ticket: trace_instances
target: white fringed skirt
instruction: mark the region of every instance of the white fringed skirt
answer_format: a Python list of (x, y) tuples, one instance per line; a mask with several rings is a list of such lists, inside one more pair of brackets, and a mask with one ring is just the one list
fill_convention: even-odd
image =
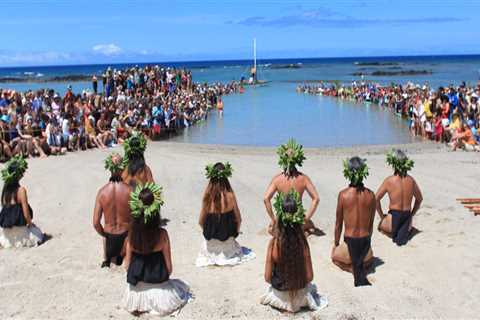
[(40, 229), (37, 226), (33, 225), (29, 227), (25, 226), (15, 226), (11, 228), (0, 228), (0, 247), (5, 248), (35, 247), (43, 241), (44, 235)]
[(200, 252), (196, 260), (196, 267), (202, 267), (215, 265), (220, 266), (231, 266), (243, 263), (253, 259), (256, 257), (255, 253), (251, 250), (245, 247), (241, 247), (234, 237), (230, 237), (225, 241), (220, 241), (216, 239), (205, 240), (203, 244)]
[(295, 296), (291, 299), (288, 291), (280, 291), (270, 286), (265, 294), (261, 298), (261, 303), (264, 305), (269, 305), (277, 309), (294, 313), (303, 308), (307, 308), (313, 311), (321, 310), (328, 305), (328, 301), (325, 296), (320, 296), (317, 292), (316, 285), (310, 283), (303, 289), (298, 291)]
[(123, 300), (123, 307), (129, 312), (144, 312), (161, 316), (167, 316), (179, 311), (192, 297), (189, 286), (180, 280), (176, 279), (171, 279), (159, 284), (152, 284), (141, 282), (137, 283), (135, 286), (128, 284)]

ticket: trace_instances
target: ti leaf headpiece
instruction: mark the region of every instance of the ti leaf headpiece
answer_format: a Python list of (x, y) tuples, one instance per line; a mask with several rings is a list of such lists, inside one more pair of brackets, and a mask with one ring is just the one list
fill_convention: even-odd
[[(141, 217), (143, 212), (144, 220), (145, 224), (152, 218), (159, 214), (161, 206), (163, 206), (164, 202), (162, 198), (162, 187), (150, 182), (143, 185), (138, 185), (135, 190), (131, 193), (130, 198), (129, 204), (131, 211), (131, 216), (137, 219)], [(145, 205), (139, 197), (140, 193), (145, 189), (149, 190), (153, 193), (154, 201), (149, 205)]]
[(414, 161), (408, 158), (404, 152), (400, 150), (392, 150), (391, 152), (387, 153), (387, 157), (386, 161), (394, 170), (394, 172), (402, 177), (405, 177), (410, 170), (414, 167)]
[(112, 173), (118, 173), (124, 170), (125, 165), (124, 164), (123, 158), (117, 153), (112, 153), (104, 160), (105, 169), (110, 171)]
[(147, 141), (145, 137), (141, 132), (136, 131), (123, 143), (125, 160), (127, 160), (128, 161), (133, 154), (142, 154), (146, 151)]
[(293, 171), (297, 166), (302, 166), (303, 162), (306, 158), (305, 158), (303, 150), (303, 146), (298, 144), (294, 139), (289, 139), (287, 143), (280, 146), (277, 150), (277, 154), (279, 155), (279, 159), (278, 163), (282, 168), (285, 173), (289, 173)]
[[(293, 188), (286, 194), (279, 192), (277, 194), (274, 201), (274, 208), (277, 216), (277, 220), (284, 225), (292, 226), (296, 224), (303, 224), (305, 216), (304, 217), (305, 210), (303, 206), (301, 198), (299, 193)], [(290, 213), (284, 212), (283, 207), (284, 202), (285, 198), (290, 196), (296, 201), (297, 211), (294, 213)]]
[(363, 183), (363, 181), (369, 174), (369, 170), (365, 159), (361, 159), (358, 157), (353, 157), (349, 159), (343, 161), (343, 167), (344, 165), (343, 173), (345, 177), (350, 183), (350, 184), (354, 186), (358, 186)]
[(230, 163), (228, 162), (227, 162), (223, 164), (225, 169), (221, 170), (217, 169), (214, 164), (209, 164), (205, 167), (206, 172), (205, 174), (207, 179), (212, 180), (229, 179), (232, 175), (233, 169)]
[(20, 155), (18, 155), (13, 157), (5, 164), (5, 168), (1, 172), (2, 178), (5, 184), (7, 185), (12, 183), (17, 182), (22, 178), (28, 167), (28, 162)]

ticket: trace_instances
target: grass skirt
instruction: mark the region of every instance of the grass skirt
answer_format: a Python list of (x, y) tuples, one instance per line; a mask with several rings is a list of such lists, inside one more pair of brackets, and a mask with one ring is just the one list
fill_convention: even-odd
[(215, 265), (220, 266), (233, 266), (253, 259), (256, 257), (254, 252), (247, 248), (241, 247), (234, 237), (230, 237), (225, 241), (220, 241), (216, 239), (205, 240), (196, 261), (196, 267), (202, 267)]
[(37, 226), (33, 225), (29, 227), (25, 226), (15, 226), (11, 228), (0, 228), (0, 247), (5, 248), (13, 248), (30, 247), (34, 247), (40, 244), (44, 240), (44, 235), (40, 229)]
[(172, 279), (159, 284), (152, 284), (140, 282), (135, 286), (128, 284), (123, 300), (123, 305), (126, 310), (130, 312), (144, 312), (156, 315), (165, 316), (169, 315), (177, 311), (185, 305), (192, 297), (189, 286), (180, 280), (176, 279)]
[(280, 291), (270, 286), (265, 294), (261, 298), (261, 303), (265, 305), (270, 305), (270, 306), (283, 311), (296, 312), (303, 308), (307, 308), (314, 311), (320, 310), (324, 308), (328, 305), (328, 301), (325, 296), (321, 296), (317, 293), (317, 289), (314, 284), (310, 283), (303, 289), (298, 291), (292, 300), (290, 298), (289, 291)]

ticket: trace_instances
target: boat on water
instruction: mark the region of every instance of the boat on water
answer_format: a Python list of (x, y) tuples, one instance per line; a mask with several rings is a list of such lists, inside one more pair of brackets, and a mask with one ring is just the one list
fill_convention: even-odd
[(257, 70), (257, 59), (256, 44), (256, 40), (254, 37), (253, 42), (253, 66), (250, 70), (250, 76), (247, 82), (243, 76), (241, 79), (241, 85), (246, 86), (265, 86), (272, 81), (263, 80), (259, 80), (257, 76), (258, 75)]

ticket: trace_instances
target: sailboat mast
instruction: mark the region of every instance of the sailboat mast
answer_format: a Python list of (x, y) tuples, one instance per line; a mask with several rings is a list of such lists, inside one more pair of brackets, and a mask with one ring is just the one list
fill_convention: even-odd
[(253, 42), (254, 58), (254, 67), (256, 71), (257, 63), (256, 48), (256, 38), (254, 38)]

